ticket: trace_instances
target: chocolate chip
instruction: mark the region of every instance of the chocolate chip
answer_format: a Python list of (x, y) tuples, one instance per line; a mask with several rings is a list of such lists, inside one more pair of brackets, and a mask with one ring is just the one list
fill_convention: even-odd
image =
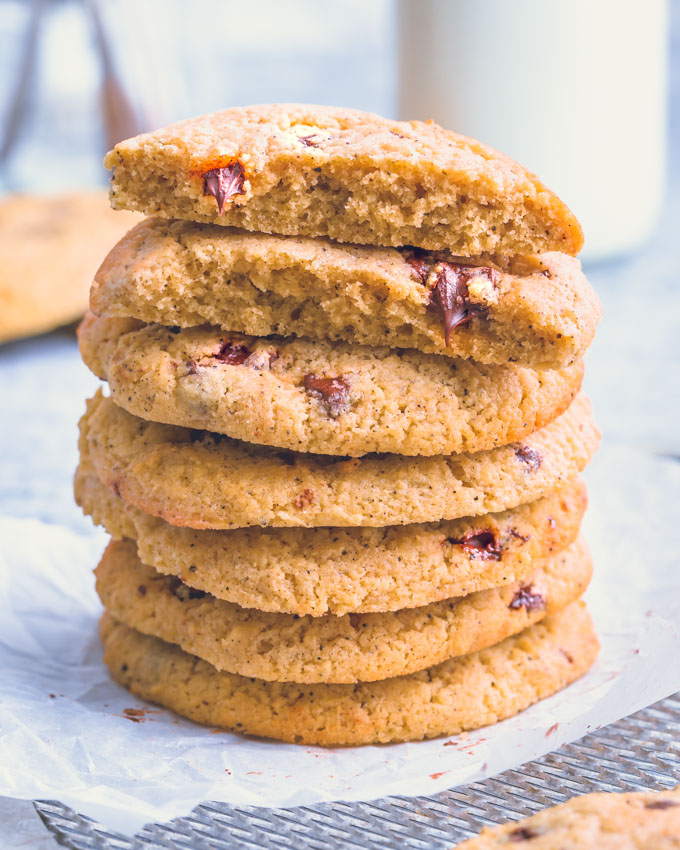
[(515, 454), (518, 460), (527, 466), (527, 471), (534, 471), (540, 467), (542, 463), (542, 455), (537, 450), (525, 445), (520, 445), (515, 450)]
[(492, 267), (470, 265), (445, 261), (437, 261), (434, 257), (416, 249), (409, 249), (404, 258), (411, 265), (423, 284), (430, 289), (430, 305), (440, 313), (444, 330), (445, 342), (449, 344), (452, 332), (456, 327), (469, 323), (473, 317), (485, 314), (487, 310), (486, 306), (473, 303), (470, 299), (469, 284), (473, 278), (484, 277), (494, 288), (497, 284), (498, 274)]
[(433, 271), (436, 275), (435, 283), (431, 290), (430, 303), (440, 312), (444, 329), (445, 343), (449, 344), (452, 332), (456, 327), (469, 323), (473, 317), (486, 313), (486, 307), (470, 302), (468, 285), (473, 277), (487, 277), (490, 283), (495, 285), (495, 272), (492, 268), (463, 266), (449, 263), (439, 263)]
[(517, 610), (523, 607), (529, 612), (542, 609), (546, 607), (546, 601), (544, 596), (537, 588), (532, 585), (523, 585), (516, 592), (508, 606), (511, 610)]
[(539, 836), (539, 833), (530, 827), (518, 827), (510, 832), (508, 835), (509, 840), (513, 843), (532, 839)]
[(502, 556), (502, 550), (494, 532), (488, 531), (474, 531), (468, 532), (458, 539), (452, 538), (448, 538), (448, 542), (454, 545), (460, 545), (467, 554), (473, 559), (490, 560), (501, 560)]
[(145, 585), (139, 585), (138, 588), (138, 592), (141, 596), (145, 596), (147, 592), (147, 589)]
[(226, 166), (208, 171), (203, 174), (203, 196), (212, 195), (217, 201), (219, 215), (223, 214), (227, 202), (236, 195), (244, 193), (245, 172), (241, 162), (235, 161)]
[(350, 385), (347, 379), (341, 376), (337, 377), (318, 377), (311, 373), (304, 375), (304, 386), (308, 394), (322, 402), (330, 415), (334, 418), (345, 412), (349, 409), (349, 395)]
[(670, 808), (677, 807), (680, 803), (670, 800), (663, 800), (663, 799), (644, 803), (644, 808), (651, 810), (664, 810)]
[(249, 349), (244, 345), (228, 341), (222, 343), (218, 352), (212, 355), (213, 358), (223, 363), (230, 365), (241, 365), (248, 359), (251, 353)]

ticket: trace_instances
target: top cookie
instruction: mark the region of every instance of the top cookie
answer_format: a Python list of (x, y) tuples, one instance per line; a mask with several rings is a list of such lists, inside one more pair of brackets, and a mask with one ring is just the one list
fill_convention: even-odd
[(554, 250), (576, 255), (584, 243), (581, 228), (571, 211), (529, 171), (489, 147), (428, 122), (397, 122), (356, 110), (291, 104), (233, 108), (179, 123), (119, 143), (103, 160), (112, 171), (111, 201), (114, 208), (137, 210), (166, 217), (241, 227), (248, 230), (289, 235), (327, 236), (338, 241), (391, 246), (411, 245), (471, 257), (485, 252), (523, 254)]
[(507, 846), (537, 850), (640, 850), (675, 850), (680, 847), (680, 788), (671, 791), (648, 793), (597, 793), (574, 798), (563, 804), (546, 810), (526, 819), (498, 827), (485, 828), (479, 836), (457, 845), (457, 850), (492, 850)]

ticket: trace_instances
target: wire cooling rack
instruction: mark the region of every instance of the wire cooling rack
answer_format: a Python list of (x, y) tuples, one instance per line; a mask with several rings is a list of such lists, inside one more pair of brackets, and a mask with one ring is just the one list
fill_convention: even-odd
[(518, 819), (577, 795), (600, 790), (621, 791), (671, 788), (680, 783), (680, 692), (668, 698), (528, 764), (490, 779), (426, 797), (390, 797), (366, 803), (326, 803), (289, 809), (236, 807), (223, 803), (202, 803), (189, 815), (164, 824), (148, 825), (132, 839), (112, 832), (56, 801), (35, 801), (35, 807), (46, 826), (62, 845), (75, 850), (180, 850), (361, 850), (377, 848), (384, 850), (439, 850), (477, 833), (482, 826)]

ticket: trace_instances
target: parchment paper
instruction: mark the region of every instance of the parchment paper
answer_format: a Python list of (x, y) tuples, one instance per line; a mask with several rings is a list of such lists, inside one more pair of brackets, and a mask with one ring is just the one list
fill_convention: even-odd
[[(504, 723), (451, 739), (388, 746), (327, 750), (249, 739), (200, 727), (137, 700), (108, 679), (95, 633), (99, 610), (91, 572), (106, 541), (102, 532), (81, 536), (67, 529), (29, 519), (0, 519), (0, 794), (27, 799), (57, 799), (119, 831), (132, 834), (148, 821), (164, 821), (186, 813), (203, 800), (282, 807), (334, 799), (357, 800), (383, 796), (428, 794), (486, 777), (527, 761), (680, 689), (680, 575), (676, 542), (680, 513), (680, 463), (611, 445), (600, 452), (587, 476), (591, 485), (591, 508), (585, 524), (596, 564), (596, 576), (587, 595), (603, 646), (596, 668), (572, 687)], [(126, 708), (149, 709), (137, 723), (124, 714)]]

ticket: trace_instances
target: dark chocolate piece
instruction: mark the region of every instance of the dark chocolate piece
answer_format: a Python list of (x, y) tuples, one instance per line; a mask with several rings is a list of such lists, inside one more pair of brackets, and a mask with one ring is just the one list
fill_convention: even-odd
[(349, 409), (349, 382), (341, 376), (337, 377), (318, 377), (309, 372), (304, 378), (304, 388), (311, 396), (320, 400), (325, 406), (330, 416), (335, 418)]
[(481, 531), (474, 531), (468, 532), (459, 539), (452, 538), (448, 538), (448, 542), (454, 545), (460, 545), (467, 554), (473, 559), (490, 560), (501, 560), (502, 556), (502, 549), (498, 541), (494, 532), (486, 530)]
[(498, 274), (495, 269), (485, 266), (478, 266), (436, 260), (415, 249), (410, 249), (404, 258), (411, 265), (423, 284), (430, 289), (430, 305), (440, 313), (443, 325), (446, 345), (449, 344), (452, 332), (456, 327), (469, 323), (473, 317), (485, 314), (487, 310), (486, 306), (473, 303), (470, 299), (468, 285), (474, 277), (485, 277), (494, 288), (497, 284)]
[(222, 343), (218, 352), (212, 355), (213, 358), (223, 363), (230, 365), (242, 365), (249, 357), (251, 353), (249, 349), (244, 345), (228, 341)]
[(525, 445), (521, 445), (515, 449), (515, 454), (519, 461), (527, 466), (527, 471), (534, 471), (540, 467), (543, 459), (541, 454), (537, 450)]
[(440, 312), (444, 329), (445, 342), (448, 347), (453, 329), (468, 323), (472, 318), (486, 312), (486, 307), (472, 303), (469, 298), (468, 282), (474, 277), (485, 276), (493, 285), (495, 272), (491, 268), (463, 266), (449, 263), (439, 263), (434, 270), (437, 276), (430, 297), (430, 303)]
[(532, 839), (538, 836), (540, 834), (530, 827), (518, 827), (510, 832), (508, 835), (509, 840), (513, 843)]
[(524, 585), (518, 589), (508, 607), (513, 610), (517, 610), (523, 607), (529, 612), (542, 609), (546, 607), (546, 600), (542, 593), (532, 585)]
[(240, 162), (235, 161), (226, 166), (208, 171), (203, 174), (203, 195), (212, 195), (217, 201), (219, 215), (223, 214), (227, 201), (239, 194), (244, 194), (245, 171)]
[(663, 800), (663, 799), (644, 803), (644, 808), (652, 810), (664, 810), (670, 808), (677, 807), (680, 803), (670, 800)]

